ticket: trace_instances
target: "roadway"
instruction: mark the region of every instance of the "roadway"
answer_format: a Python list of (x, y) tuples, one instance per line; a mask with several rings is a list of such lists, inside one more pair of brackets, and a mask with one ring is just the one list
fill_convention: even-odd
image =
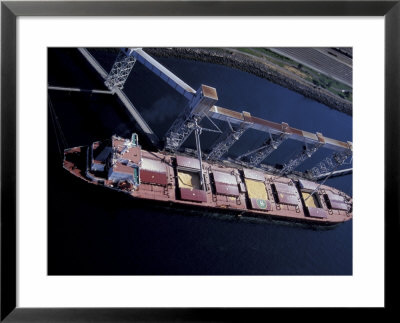
[(330, 77), (351, 87), (352, 87), (352, 58), (349, 57), (331, 48), (318, 48), (300, 47), (296, 48), (290, 47), (282, 47), (280, 48), (269, 48), (270, 50), (294, 60), (325, 75)]

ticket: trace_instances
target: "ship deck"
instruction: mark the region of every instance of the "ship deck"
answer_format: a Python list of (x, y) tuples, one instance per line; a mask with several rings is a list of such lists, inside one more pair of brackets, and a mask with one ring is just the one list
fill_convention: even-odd
[[(140, 146), (129, 149), (129, 153), (133, 158), (140, 159), (140, 184), (135, 186), (126, 181), (109, 180), (107, 170), (99, 171), (93, 171), (90, 166), (91, 154), (90, 147), (83, 146), (66, 150), (64, 157), (64, 168), (79, 178), (96, 185), (100, 185), (124, 192), (135, 198), (153, 201), (167, 202), (174, 205), (179, 205), (189, 208), (218, 210), (244, 216), (248, 215), (267, 219), (272, 218), (300, 222), (327, 224), (336, 224), (352, 219), (352, 198), (334, 188), (306, 181), (295, 181), (289, 178), (268, 174), (252, 169), (240, 169), (203, 161), (202, 169), (204, 182), (202, 187), (200, 177), (200, 166), (198, 160), (187, 156), (175, 156), (142, 150)], [(120, 165), (117, 170), (123, 173), (127, 170)], [(310, 198), (310, 193), (317, 187), (316, 191)]]

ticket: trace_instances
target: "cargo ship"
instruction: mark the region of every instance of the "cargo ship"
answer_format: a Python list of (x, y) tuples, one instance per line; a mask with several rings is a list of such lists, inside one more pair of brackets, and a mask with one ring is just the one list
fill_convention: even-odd
[(145, 151), (139, 144), (137, 134), (132, 134), (131, 138), (125, 138), (115, 135), (107, 140), (94, 142), (90, 145), (65, 149), (64, 154), (63, 167), (72, 174), (89, 183), (106, 187), (129, 195), (135, 199), (163, 206), (197, 211), (203, 213), (209, 212), (233, 215), (237, 217), (271, 220), (326, 226), (336, 225), (352, 219), (352, 198), (338, 189), (302, 178), (295, 179), (266, 172), (259, 169), (230, 165), (219, 162), (204, 161), (190, 156), (176, 153)]

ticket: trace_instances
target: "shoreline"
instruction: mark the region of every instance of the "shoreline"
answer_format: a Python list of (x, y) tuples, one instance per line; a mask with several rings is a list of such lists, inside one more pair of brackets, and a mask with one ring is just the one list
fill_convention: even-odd
[(352, 103), (334, 95), (330, 92), (324, 89), (306, 81), (300, 78), (277, 65), (237, 51), (225, 48), (221, 49), (195, 48), (144, 48), (149, 55), (160, 58), (166, 58), (170, 57), (205, 62), (215, 64), (223, 65), (243, 71), (265, 79), (296, 92), (306, 97), (328, 106), (328, 107), (346, 114), (352, 116)]

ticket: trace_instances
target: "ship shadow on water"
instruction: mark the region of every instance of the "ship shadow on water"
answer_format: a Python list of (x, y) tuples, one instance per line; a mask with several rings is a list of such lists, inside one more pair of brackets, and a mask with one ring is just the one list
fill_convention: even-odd
[(133, 203), (139, 202), (144, 209), (163, 212), (168, 215), (174, 214), (175, 215), (193, 217), (193, 216), (214, 219), (218, 221), (227, 222), (241, 225), (244, 224), (268, 226), (274, 227), (275, 226), (279, 226), (297, 228), (307, 230), (322, 231), (336, 229), (341, 223), (326, 225), (303, 223), (291, 221), (284, 221), (270, 217), (267, 214), (264, 218), (260, 218), (246, 215), (242, 216), (235, 214), (231, 214), (228, 212), (224, 213), (209, 211), (204, 211), (196, 209), (182, 209), (168, 205), (155, 205), (149, 201), (135, 200)]

